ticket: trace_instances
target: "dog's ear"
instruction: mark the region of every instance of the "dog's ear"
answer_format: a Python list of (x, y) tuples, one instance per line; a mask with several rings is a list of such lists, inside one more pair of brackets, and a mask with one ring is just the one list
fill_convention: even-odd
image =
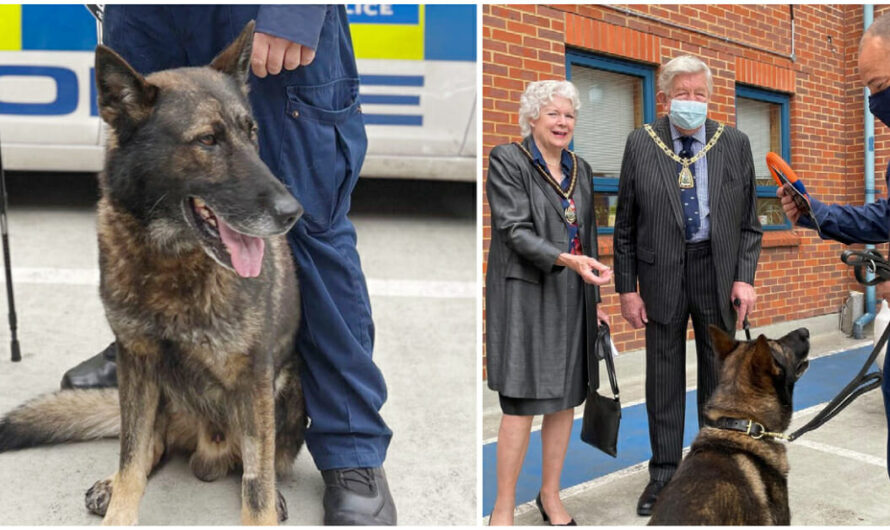
[(738, 341), (731, 337), (724, 331), (720, 328), (712, 324), (713, 325), (709, 325), (709, 332), (711, 339), (713, 348), (718, 357), (722, 361), (738, 346)]
[(158, 88), (149, 83), (120, 56), (108, 47), (99, 44), (95, 52), (95, 71), (99, 110), (104, 121), (113, 127), (119, 137), (125, 137), (140, 123), (149, 117), (157, 97)]
[(800, 328), (787, 334), (776, 341), (780, 347), (782, 351), (780, 352), (773, 351), (773, 356), (777, 362), (790, 377), (796, 380), (800, 378), (809, 366), (809, 362), (807, 358), (809, 350), (809, 331), (805, 328)]
[(232, 76), (237, 79), (239, 83), (243, 85), (247, 83), (249, 77), (250, 61), (252, 50), (255, 23), (252, 19), (245, 26), (237, 38), (224, 50), (217, 55), (210, 64), (211, 67), (219, 71)]

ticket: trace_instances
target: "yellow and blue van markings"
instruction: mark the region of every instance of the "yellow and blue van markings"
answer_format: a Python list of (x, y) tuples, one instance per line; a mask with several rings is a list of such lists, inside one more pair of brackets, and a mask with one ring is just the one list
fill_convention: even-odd
[(92, 51), (96, 45), (96, 22), (83, 5), (2, 5), (0, 9), (0, 51), (28, 51), (33, 50), (56, 51)]
[[(476, 61), (476, 5), (465, 5), (352, 4), (347, 7), (356, 59)], [(360, 75), (361, 86), (402, 87), (423, 87), (426, 79), (421, 75)], [(375, 113), (372, 108), (364, 112), (365, 124), (371, 125), (423, 126), (423, 114), (407, 114)], [(360, 95), (364, 105), (404, 105), (409, 112), (415, 109), (419, 112), (421, 103), (420, 96), (379, 93)]]
[[(352, 4), (347, 9), (357, 59), (476, 61), (476, 5)], [(96, 22), (83, 5), (0, 5), (0, 51), (92, 51), (96, 44)], [(372, 106), (363, 114), (367, 125), (422, 126), (421, 95), (402, 94), (404, 87), (425, 87), (424, 75), (369, 75), (360, 75), (361, 85), (393, 88), (392, 93), (361, 94), (362, 103)], [(62, 67), (11, 65), (0, 67), (0, 75), (49, 77), (56, 83), (57, 100), (47, 103), (17, 103), (0, 101), (0, 113), (26, 115), (64, 115), (76, 111), (79, 89), (76, 72)], [(409, 111), (417, 109), (415, 114), (374, 113), (373, 105), (400, 105)], [(98, 115), (95, 99), (95, 84), (91, 70), (91, 115)]]

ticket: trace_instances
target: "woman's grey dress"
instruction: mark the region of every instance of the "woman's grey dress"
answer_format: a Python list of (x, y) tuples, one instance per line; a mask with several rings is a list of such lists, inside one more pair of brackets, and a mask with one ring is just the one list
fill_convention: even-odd
[(504, 414), (519, 415), (539, 415), (552, 413), (578, 406), (585, 400), (587, 393), (587, 381), (586, 328), (585, 324), (587, 316), (584, 305), (584, 282), (576, 272), (566, 268), (558, 274), (568, 275), (566, 292), (567, 310), (569, 317), (566, 321), (566, 337), (568, 358), (566, 363), (565, 384), (565, 394), (559, 398), (512, 398), (499, 393), (500, 405)]

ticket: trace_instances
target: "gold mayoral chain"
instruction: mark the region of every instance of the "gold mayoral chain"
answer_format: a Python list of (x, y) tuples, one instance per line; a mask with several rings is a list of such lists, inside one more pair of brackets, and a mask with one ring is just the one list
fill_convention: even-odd
[(700, 159), (714, 146), (724, 130), (724, 124), (720, 123), (718, 128), (712, 137), (707, 143), (704, 148), (691, 158), (682, 158), (678, 155), (660, 139), (649, 124), (644, 125), (645, 129), (662, 151), (682, 166), (678, 179), (678, 184), (680, 188), (687, 189), (694, 187), (694, 177), (689, 167)]
[(559, 183), (547, 172), (534, 162), (534, 157), (522, 144), (513, 142), (526, 154), (532, 164), (545, 179), (562, 197), (566, 199), (569, 205), (564, 211), (565, 220), (570, 224), (575, 224), (577, 220), (577, 215), (574, 203), (571, 199), (577, 180), (577, 160), (574, 152), (569, 151), (570, 156), (572, 157), (573, 165), (571, 180), (568, 190), (564, 191)]

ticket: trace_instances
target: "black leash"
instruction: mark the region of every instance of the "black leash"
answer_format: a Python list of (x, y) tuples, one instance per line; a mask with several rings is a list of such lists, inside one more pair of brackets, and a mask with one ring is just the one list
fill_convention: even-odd
[[(751, 340), (750, 324), (748, 320), (747, 314), (746, 313), (743, 323), (743, 327), (746, 337), (747, 342)], [(733, 304), (737, 307), (740, 307), (741, 301), (737, 298), (733, 300)]]
[[(815, 429), (827, 422), (861, 395), (881, 386), (883, 378), (881, 371), (867, 373), (871, 365), (876, 359), (879, 353), (887, 342), (890, 335), (890, 325), (884, 331), (870, 355), (856, 376), (814, 418), (788, 436), (788, 441), (793, 441), (805, 433)], [(854, 267), (854, 273), (858, 281), (866, 285), (874, 285), (883, 281), (890, 280), (890, 265), (877, 250), (852, 251), (848, 250), (843, 252), (840, 259), (846, 264)], [(876, 274), (874, 280), (867, 280), (864, 275), (869, 272)]]
[(21, 361), (20, 347), (17, 336), (17, 321), (14, 301), (10, 259), (10, 252), (8, 238), (7, 213), (7, 194), (5, 176), (2, 163), (2, 152), (0, 152), (0, 234), (2, 234), (2, 240), (9, 314), (9, 323), (11, 335), (11, 362), (17, 362)]

